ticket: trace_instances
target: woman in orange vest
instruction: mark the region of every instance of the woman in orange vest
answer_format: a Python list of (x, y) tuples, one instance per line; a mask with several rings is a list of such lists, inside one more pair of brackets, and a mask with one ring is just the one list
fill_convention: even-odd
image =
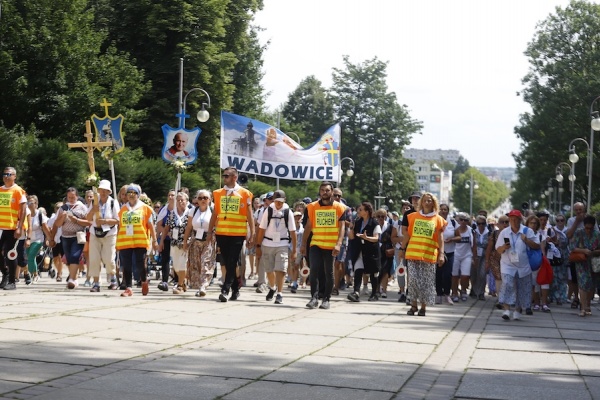
[[(435, 286), (436, 264), (441, 267), (444, 263), (444, 242), (442, 234), (447, 224), (446, 220), (438, 214), (439, 206), (437, 198), (432, 193), (425, 193), (419, 200), (416, 212), (407, 216), (409, 224), (407, 234), (403, 238), (401, 249), (407, 262), (410, 280), (408, 285), (409, 291), (409, 297), (412, 301), (411, 308), (406, 314), (413, 315), (418, 312), (418, 316), (425, 316), (427, 304), (434, 305), (436, 293)], [(421, 301), (421, 309), (417, 307), (417, 301)]]
[(119, 230), (117, 236), (116, 249), (120, 251), (120, 257), (126, 289), (121, 295), (123, 297), (128, 297), (132, 296), (132, 274), (134, 263), (139, 272), (142, 283), (142, 295), (147, 295), (149, 288), (145, 265), (145, 258), (147, 250), (152, 249), (157, 250), (158, 246), (153, 221), (153, 210), (139, 199), (141, 193), (141, 189), (139, 185), (132, 183), (127, 187), (126, 193), (128, 200), (121, 208), (119, 212)]

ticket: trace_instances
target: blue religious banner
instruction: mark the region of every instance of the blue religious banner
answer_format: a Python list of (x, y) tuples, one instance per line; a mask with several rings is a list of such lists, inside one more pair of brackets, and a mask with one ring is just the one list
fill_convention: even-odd
[(124, 148), (124, 131), (123, 133), (122, 128), (124, 117), (120, 114), (115, 117), (110, 117), (108, 109), (113, 103), (108, 103), (106, 99), (104, 99), (100, 106), (104, 107), (105, 116), (101, 118), (94, 114), (91, 118), (94, 128), (96, 141), (108, 142), (112, 142), (113, 144), (112, 148), (103, 149), (102, 155), (108, 158), (112, 158), (113, 155), (121, 152)]
[(174, 128), (166, 124), (161, 127), (164, 137), (164, 143), (162, 151), (162, 156), (163, 160), (169, 163), (180, 163), (183, 165), (188, 165), (194, 163), (197, 158), (197, 152), (196, 147), (198, 139), (202, 130), (198, 127), (189, 130), (184, 127), (185, 119), (190, 116), (183, 116), (178, 114), (177, 117), (180, 117), (180, 127)]
[(241, 172), (283, 179), (320, 181), (325, 180), (338, 182), (339, 174), (341, 129), (338, 123), (327, 129), (317, 142), (305, 148), (277, 128), (252, 118), (221, 111), (221, 138), (220, 167), (234, 166)]

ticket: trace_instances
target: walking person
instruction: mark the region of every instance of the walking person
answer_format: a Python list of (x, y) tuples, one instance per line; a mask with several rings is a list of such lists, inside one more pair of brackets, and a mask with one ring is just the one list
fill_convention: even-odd
[(454, 260), (455, 243), (453, 239), (455, 235), (455, 230), (458, 225), (455, 219), (449, 216), (449, 204), (440, 204), (440, 208), (439, 215), (447, 221), (447, 225), (443, 232), (445, 256), (445, 262), (441, 267), (436, 269), (436, 295), (437, 293), (436, 303), (442, 304), (445, 300), (449, 305), (453, 305), (454, 302), (451, 296), (452, 280), (452, 271)]
[(112, 194), (111, 183), (107, 180), (101, 180), (98, 187), (98, 203), (93, 203), (86, 217), (91, 223), (89, 245), (88, 276), (92, 281), (92, 286), (89, 292), (100, 292), (100, 276), (102, 263), (105, 266), (107, 273), (110, 277), (109, 289), (114, 290), (118, 289), (116, 275), (116, 246), (119, 216), (119, 203), (109, 195)]
[[(185, 233), (189, 220), (189, 211), (194, 209), (188, 209), (188, 195), (184, 192), (179, 192), (176, 197), (176, 205), (174, 209), (169, 215), (164, 226), (162, 233), (162, 237), (170, 237), (170, 244), (171, 248), (170, 253), (172, 260), (173, 271), (178, 276), (177, 284), (173, 289), (173, 294), (181, 294), (187, 291), (187, 287), (185, 282), (188, 259), (188, 253), (184, 246), (184, 241), (188, 245)], [(165, 244), (161, 241), (157, 251), (162, 252), (162, 248)]]
[(149, 283), (147, 279), (147, 273), (145, 265), (145, 259), (147, 251), (152, 248), (157, 251), (158, 247), (157, 238), (153, 222), (153, 210), (139, 199), (141, 192), (141, 187), (134, 183), (130, 183), (127, 188), (126, 193), (129, 201), (123, 205), (119, 212), (119, 227), (117, 238), (116, 248), (120, 253), (125, 289), (121, 294), (122, 297), (130, 297), (133, 295), (132, 288), (132, 278), (133, 267), (138, 270), (142, 286), (142, 295), (147, 295), (149, 291)]
[(474, 231), (474, 240), (476, 247), (476, 253), (472, 255), (474, 261), (470, 272), (471, 288), (472, 297), (476, 298), (480, 300), (485, 300), (485, 290), (487, 278), (486, 271), (486, 260), (485, 253), (491, 233), (488, 229), (487, 220), (484, 216), (480, 215), (476, 217), (476, 228)]
[(237, 183), (238, 173), (236, 168), (231, 166), (224, 169), (222, 176), (224, 183), (223, 188), (214, 191), (213, 196), (215, 204), (215, 208), (210, 220), (207, 238), (212, 238), (214, 229), (218, 246), (225, 263), (226, 275), (219, 298), (220, 302), (227, 302), (230, 289), (232, 293), (229, 300), (236, 300), (240, 297), (239, 288), (239, 282), (236, 274), (236, 270), (242, 247), (247, 235), (247, 230), (250, 229), (250, 234), (247, 240), (247, 246), (253, 247), (255, 235), (255, 226), (252, 209), (252, 193)]
[[(78, 285), (79, 264), (85, 242), (85, 228), (91, 224), (87, 219), (87, 207), (79, 200), (77, 188), (69, 187), (66, 193), (66, 201), (61, 207), (58, 212), (57, 218), (52, 228), (51, 237), (53, 237), (58, 227), (62, 227), (62, 231), (61, 242), (69, 270), (69, 277), (67, 284), (67, 289), (75, 289)], [(55, 246), (54, 240), (51, 240), (50, 245)]]
[(31, 213), (31, 229), (30, 244), (27, 250), (28, 268), (29, 274), (33, 276), (33, 282), (39, 281), (37, 258), (41, 248), (50, 236), (50, 230), (47, 224), (48, 218), (42, 210), (38, 207), (39, 203), (38, 196), (32, 195), (28, 197), (28, 206)]
[(295, 250), (297, 244), (296, 229), (294, 217), (288, 205), (285, 203), (286, 199), (285, 193), (281, 190), (275, 190), (273, 197), (273, 202), (267, 211), (263, 214), (257, 235), (256, 246), (256, 251), (264, 270), (266, 271), (269, 287), (269, 291), (266, 297), (266, 301), (271, 301), (275, 295), (275, 304), (283, 304), (283, 299), (282, 295), (288, 263), (288, 254), (292, 264), (296, 256), (295, 251), (289, 252), (290, 243)]
[[(311, 295), (311, 299), (306, 307), (312, 310), (318, 306), (319, 286), (325, 286), (323, 300), (319, 308), (324, 309), (330, 309), (330, 298), (333, 287), (333, 265), (334, 259), (340, 252), (345, 230), (345, 205), (333, 200), (333, 185), (329, 182), (322, 182), (319, 189), (320, 200), (307, 204), (306, 211), (308, 216), (301, 248), (301, 253), (309, 256)], [(325, 274), (325, 282), (320, 282), (319, 273), (322, 269)], [(307, 252), (308, 238), (310, 237), (310, 246)]]
[(16, 276), (17, 262), (16, 258), (8, 257), (18, 240), (21, 236), (24, 228), (24, 222), (26, 217), (27, 199), (25, 191), (15, 183), (17, 176), (16, 168), (11, 167), (5, 167), (2, 175), (4, 184), (0, 189), (0, 229), (3, 233), (0, 237), (0, 249), (2, 253), (0, 269), (2, 273), (2, 279), (0, 282), (0, 289), (9, 290), (15, 290), (16, 286), (15, 282)]
[[(435, 301), (436, 290), (435, 285), (436, 267), (443, 265), (445, 261), (443, 232), (447, 224), (446, 220), (438, 214), (439, 208), (437, 197), (430, 193), (425, 193), (420, 199), (416, 211), (408, 215), (408, 228), (401, 247), (407, 261), (410, 279), (409, 294), (411, 301), (411, 308), (406, 314), (426, 316), (426, 305), (433, 305)], [(422, 308), (417, 307), (419, 301)]]
[(211, 219), (213, 210), (210, 206), (211, 193), (207, 190), (198, 190), (196, 197), (198, 205), (191, 213), (191, 224), (189, 220), (184, 234), (183, 245), (184, 251), (188, 251), (188, 278), (191, 288), (199, 290), (196, 293), (196, 297), (202, 297), (206, 296), (206, 290), (209, 285), (215, 270), (216, 258), (216, 244), (214, 235), (208, 235), (209, 224)]

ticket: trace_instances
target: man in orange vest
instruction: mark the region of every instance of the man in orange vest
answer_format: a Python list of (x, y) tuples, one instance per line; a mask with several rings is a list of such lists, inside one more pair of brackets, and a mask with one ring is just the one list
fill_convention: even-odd
[(207, 236), (207, 241), (213, 235), (213, 231), (216, 227), (216, 240), (225, 263), (226, 275), (219, 298), (220, 302), (227, 302), (230, 288), (233, 291), (229, 300), (237, 300), (239, 296), (239, 283), (236, 276), (236, 268), (244, 241), (247, 235), (247, 229), (250, 229), (250, 234), (247, 240), (247, 247), (253, 247), (255, 232), (255, 227), (252, 209), (252, 193), (237, 183), (238, 173), (236, 168), (231, 166), (224, 169), (222, 176), (224, 183), (224, 188), (213, 191), (213, 196), (215, 205), (209, 225)]
[(22, 233), (26, 216), (27, 200), (25, 191), (15, 183), (16, 177), (16, 170), (12, 167), (5, 167), (2, 175), (4, 184), (0, 189), (0, 249), (3, 254), (1, 260), (0, 268), (2, 273), (2, 279), (0, 283), (0, 289), (9, 290), (16, 290), (15, 280), (17, 264), (15, 251), (15, 257), (8, 257), (15, 246)]
[[(341, 247), (345, 232), (345, 206), (341, 203), (333, 200), (333, 185), (329, 182), (322, 182), (319, 189), (320, 199), (307, 205), (306, 207), (308, 218), (303, 237), (300, 251), (303, 255), (307, 254), (306, 248), (308, 239), (312, 231), (312, 236), (308, 255), (310, 263), (311, 301), (305, 306), (312, 310), (318, 306), (318, 284), (325, 285), (325, 291), (323, 301), (319, 308), (329, 309), (329, 302), (333, 287), (333, 265), (334, 259), (340, 252)], [(318, 274), (323, 268), (325, 272), (325, 282), (319, 282)]]

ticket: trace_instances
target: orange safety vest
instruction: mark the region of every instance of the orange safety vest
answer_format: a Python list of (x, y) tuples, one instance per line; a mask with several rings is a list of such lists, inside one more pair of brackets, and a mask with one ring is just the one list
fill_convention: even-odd
[(240, 188), (227, 196), (227, 189), (218, 189), (213, 192), (213, 196), (215, 204), (215, 210), (217, 214), (216, 234), (226, 236), (241, 236), (245, 237), (247, 233), (247, 216), (248, 212), (252, 212), (251, 208), (253, 196), (251, 192), (244, 188)]
[(405, 259), (423, 261), (430, 263), (436, 263), (438, 254), (438, 239), (440, 234), (447, 224), (447, 221), (437, 214), (430, 217), (422, 216), (418, 211), (412, 213), (407, 216), (409, 222), (408, 231), (410, 238), (405, 254)]
[(325, 250), (334, 249), (339, 235), (339, 220), (344, 213), (346, 208), (343, 204), (335, 201), (330, 205), (324, 206), (317, 201), (307, 205), (308, 213), (308, 217), (311, 223), (312, 229), (312, 236), (310, 245), (318, 247)]
[(151, 222), (153, 210), (145, 204), (130, 212), (126, 204), (121, 207), (119, 214), (119, 230), (117, 236), (116, 250), (139, 248), (149, 249), (150, 245), (150, 226), (149, 219)]
[[(0, 186), (0, 230), (13, 230), (17, 229), (19, 220), (20, 202), (22, 198), (26, 195), (25, 191), (19, 186), (15, 184), (11, 188), (7, 189)], [(22, 228), (26, 230), (26, 227)]]

